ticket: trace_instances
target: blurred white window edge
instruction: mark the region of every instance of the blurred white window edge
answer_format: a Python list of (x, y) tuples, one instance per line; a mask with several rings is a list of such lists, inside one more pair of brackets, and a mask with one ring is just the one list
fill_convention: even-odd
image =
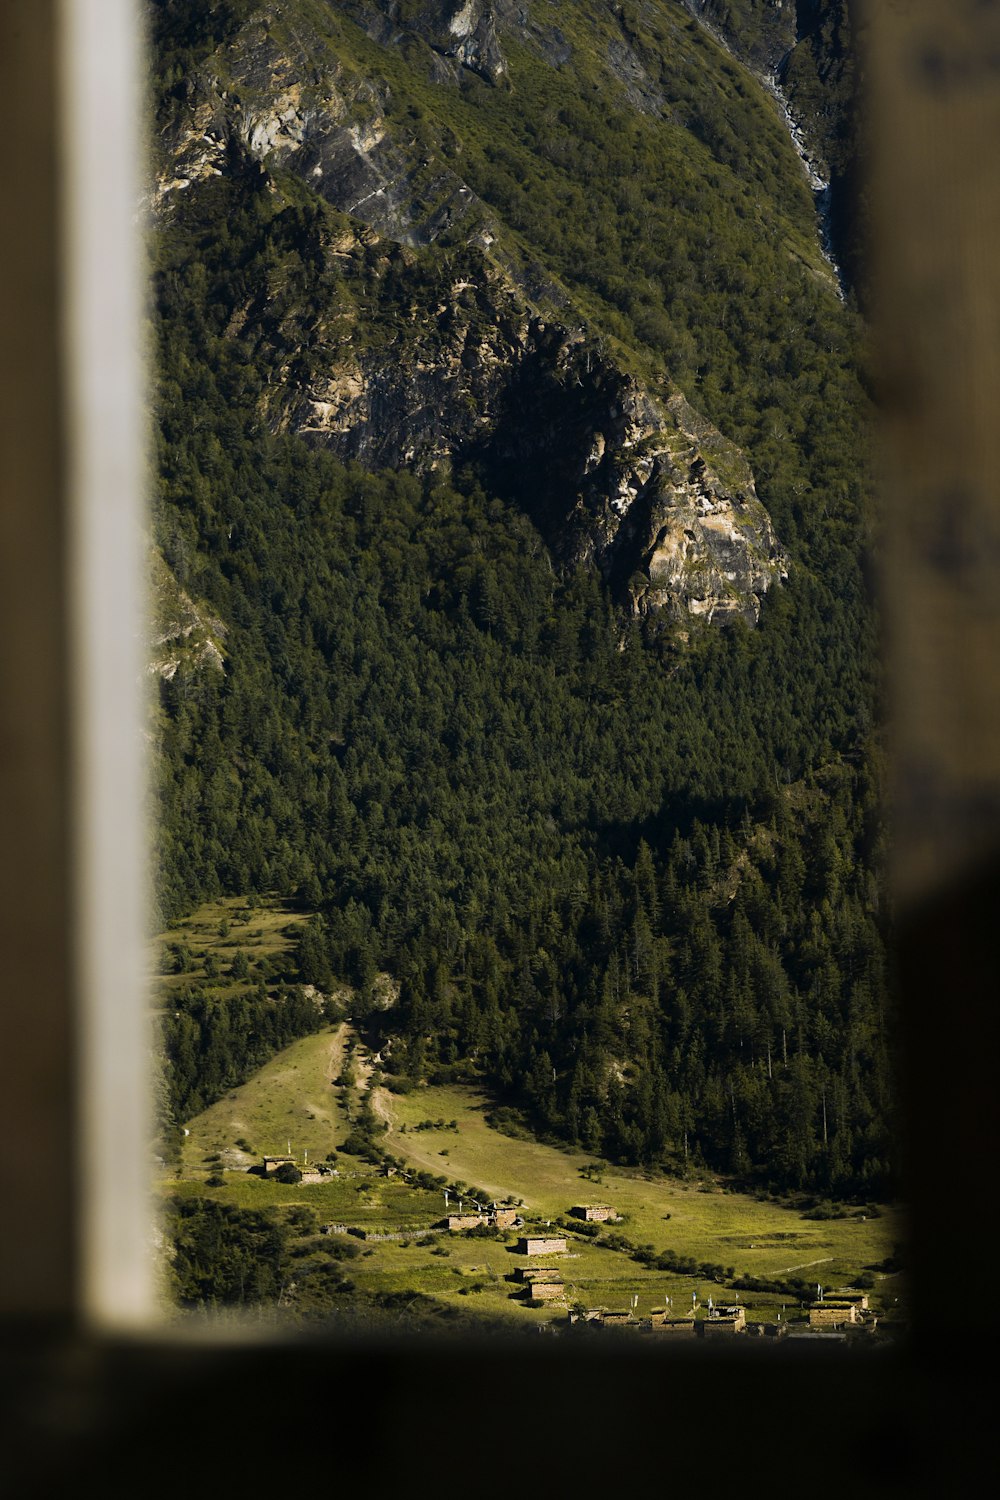
[(74, 963), (79, 1008), (77, 1031), (78, 1315), (93, 1330), (149, 1329), (163, 1313), (156, 1291), (157, 1228), (152, 1209), (151, 1023), (145, 960), (149, 840), (145, 817), (146, 466), (145, 279), (143, 224), (144, 56), (139, 8), (134, 0), (60, 0), (57, 16), (59, 50), (57, 86), (61, 97), (63, 350), (66, 413), (72, 762)]

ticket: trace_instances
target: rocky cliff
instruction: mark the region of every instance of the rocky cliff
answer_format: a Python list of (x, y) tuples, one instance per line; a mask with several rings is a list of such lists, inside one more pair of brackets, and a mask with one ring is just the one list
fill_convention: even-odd
[[(788, 566), (745, 459), (685, 399), (663, 371), (638, 373), (598, 334), (563, 285), (539, 265), (461, 177), (462, 140), (403, 108), (387, 57), (417, 46), (437, 87), (458, 87), (463, 71), (480, 87), (508, 84), (503, 30), (549, 57), (558, 40), (521, 5), (360, 2), (344, 6), (349, 22), (297, 6), (293, 26), (282, 4), (260, 5), (176, 87), (161, 118), (154, 209), (162, 224), (186, 213), (200, 186), (221, 175), (264, 181), (269, 193), (326, 205), (310, 222), (313, 286), (290, 296), (277, 265), (265, 284), (250, 286), (226, 333), (249, 342), (269, 370), (264, 416), (274, 430), (289, 430), (370, 467), (473, 465), (534, 518), (559, 563), (594, 563), (633, 612), (757, 621), (762, 597)], [(613, 35), (604, 58), (634, 108), (649, 109), (651, 81), (621, 53), (627, 43)]]

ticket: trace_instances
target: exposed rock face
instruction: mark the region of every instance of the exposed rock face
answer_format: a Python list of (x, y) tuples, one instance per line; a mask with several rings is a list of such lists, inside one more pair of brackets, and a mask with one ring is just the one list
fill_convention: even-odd
[(592, 561), (635, 614), (656, 610), (721, 619), (738, 614), (755, 623), (761, 598), (776, 576), (785, 576), (787, 566), (745, 460), (677, 394), (660, 399), (614, 366), (584, 333), (533, 320), (520, 363), (506, 389), (482, 454), (495, 486), (529, 506), (558, 558), (571, 562)]
[(251, 19), (234, 47), (192, 81), (187, 101), (162, 139), (162, 164), (153, 193), (154, 208), (168, 196), (210, 176), (231, 172), (247, 159), (292, 172), (335, 208), (356, 216), (402, 244), (430, 244), (443, 229), (466, 214), (473, 197), (454, 173), (397, 148), (387, 129), (389, 90), (340, 67), (335, 59), (307, 37), (292, 41), (273, 32), (266, 12)]
[[(654, 392), (623, 370), (575, 313), (567, 294), (505, 243), (505, 232), (453, 169), (461, 158), (403, 138), (394, 129), (390, 86), (341, 62), (327, 37), (279, 32), (274, 4), (253, 14), (235, 41), (207, 61), (161, 139), (161, 169), (154, 201), (162, 214), (177, 211), (189, 188), (214, 174), (292, 174), (347, 218), (328, 229), (315, 247), (316, 295), (279, 314), (269, 288), (262, 286), (233, 319), (229, 335), (253, 338), (256, 358), (272, 365), (265, 417), (275, 430), (290, 430), (370, 467), (477, 465), (489, 486), (529, 511), (562, 564), (593, 563), (633, 612), (757, 620), (761, 597), (787, 567), (745, 459), (666, 382)], [(528, 22), (524, 4), (363, 2), (346, 7), (382, 45), (415, 31), (444, 63), (473, 69), (496, 82), (506, 70), (496, 37), (496, 14), (519, 28)], [(630, 71), (635, 108), (652, 107), (646, 80)], [(447, 260), (433, 248), (441, 233), (463, 226), (464, 246), (450, 234)]]
[(501, 83), (507, 72), (507, 65), (497, 37), (495, 7), (480, 0), (401, 0), (349, 0), (348, 9), (354, 13), (371, 37), (383, 44), (398, 44), (408, 36), (418, 35), (442, 58), (452, 60), (478, 74), (492, 84)]
[(179, 585), (159, 553), (154, 553), (152, 560), (151, 595), (151, 632), (148, 644), (147, 672), (170, 681), (180, 672), (222, 671), (224, 664), (223, 643), (227, 628), (203, 606), (199, 607)]

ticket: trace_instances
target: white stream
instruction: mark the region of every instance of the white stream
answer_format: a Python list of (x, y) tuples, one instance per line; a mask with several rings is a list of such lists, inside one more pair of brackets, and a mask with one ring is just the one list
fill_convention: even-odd
[(794, 115), (780, 84), (780, 73), (790, 53), (786, 53), (774, 73), (756, 75), (776, 102), (797, 154), (804, 167), (814, 198), (822, 253), (836, 275), (839, 298), (844, 301), (844, 282), (841, 269), (833, 253), (831, 226), (831, 185), (822, 165), (809, 151), (801, 124)]

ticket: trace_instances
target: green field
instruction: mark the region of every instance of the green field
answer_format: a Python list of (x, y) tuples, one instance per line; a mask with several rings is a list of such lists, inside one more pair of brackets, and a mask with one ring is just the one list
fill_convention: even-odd
[[(215, 993), (222, 995), (248, 988), (251, 981), (281, 977), (292, 962), (297, 931), (311, 916), (291, 903), (271, 898), (266, 904), (232, 896), (201, 905), (194, 913), (156, 935), (151, 941), (149, 957), (154, 993), (162, 1006), (168, 1002), (173, 991), (180, 991), (194, 982), (210, 982)], [(247, 956), (249, 972), (247, 983), (226, 983), (224, 978), (238, 950)], [(178, 949), (186, 949), (189, 956), (184, 967), (170, 972)], [(214, 982), (211, 974), (213, 963), (223, 983)]]
[[(230, 1092), (190, 1122), (182, 1150), (183, 1173), (196, 1173), (213, 1153), (221, 1154), (223, 1166), (245, 1169), (263, 1156), (291, 1152), (301, 1160), (305, 1153), (310, 1161), (321, 1160), (343, 1141), (349, 1130), (341, 1098), (343, 1091), (332, 1082), (339, 1076), (343, 1060), (345, 1026), (334, 1026), (294, 1042), (244, 1084)], [(242, 1139), (248, 1146), (241, 1148), (235, 1144)]]
[[(610, 1234), (761, 1278), (793, 1275), (839, 1287), (884, 1261), (903, 1234), (899, 1210), (884, 1206), (875, 1214), (816, 1221), (774, 1201), (728, 1190), (715, 1178), (688, 1181), (595, 1162), (585, 1154), (502, 1133), (487, 1122), (490, 1100), (469, 1086), (424, 1087), (398, 1095), (379, 1085), (369, 1094), (376, 1114), (389, 1125), (379, 1145), (408, 1168), (522, 1202), (522, 1215), (532, 1232), (565, 1215), (573, 1204), (610, 1203), (623, 1222), (602, 1227), (597, 1240), (568, 1232), (567, 1255), (554, 1257), (567, 1290), (562, 1301), (535, 1309), (524, 1305), (513, 1273), (525, 1260), (516, 1253), (517, 1230), (493, 1239), (432, 1229), (445, 1211), (445, 1196), (335, 1148), (343, 1144), (366, 1095), (370, 1062), (347, 1024), (341, 1023), (292, 1044), (246, 1082), (188, 1123), (179, 1171), (161, 1184), (164, 1195), (203, 1195), (236, 1207), (287, 1211), (305, 1206), (313, 1210), (297, 1254), (306, 1259), (323, 1248), (314, 1230), (325, 1223), (372, 1233), (399, 1233), (405, 1239), (365, 1242), (350, 1263), (351, 1281), (360, 1293), (426, 1296), (438, 1304), (514, 1326), (564, 1320), (571, 1305), (624, 1310), (636, 1296), (639, 1316), (672, 1301), (673, 1312), (733, 1299), (726, 1286), (709, 1279), (648, 1268), (606, 1242)], [(283, 1185), (246, 1172), (264, 1154), (284, 1153), (289, 1146), (299, 1162), (335, 1156), (338, 1175), (318, 1184)], [(771, 1320), (782, 1307), (793, 1317), (799, 1306), (785, 1294), (739, 1293), (751, 1320)], [(898, 1276), (875, 1272), (872, 1305), (894, 1312), (903, 1295)], [(347, 1053), (353, 1057), (354, 1081), (339, 1084)]]
[[(811, 1221), (770, 1201), (725, 1191), (715, 1178), (691, 1182), (603, 1164), (598, 1180), (582, 1175), (593, 1159), (584, 1153), (502, 1135), (485, 1121), (488, 1100), (467, 1088), (428, 1087), (401, 1097), (379, 1090), (380, 1102), (395, 1123), (385, 1137), (386, 1150), (415, 1164), (485, 1188), (498, 1196), (523, 1198), (526, 1215), (537, 1221), (564, 1215), (573, 1204), (609, 1203), (627, 1218), (621, 1229), (632, 1241), (735, 1266), (737, 1271), (766, 1278), (817, 1261), (817, 1280), (838, 1279), (887, 1254), (900, 1232), (893, 1210), (883, 1209), (880, 1218)], [(457, 1119), (459, 1130), (412, 1132), (412, 1126), (423, 1118)]]

